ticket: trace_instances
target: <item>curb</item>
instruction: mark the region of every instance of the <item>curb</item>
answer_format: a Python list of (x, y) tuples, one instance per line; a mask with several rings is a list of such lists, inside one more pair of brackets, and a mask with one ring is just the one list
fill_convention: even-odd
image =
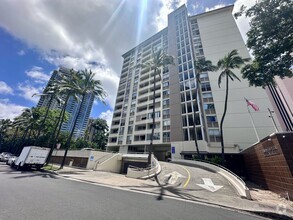
[[(190, 201), (194, 202), (198, 202), (204, 204), (211, 205), (223, 208), (239, 211), (250, 213), (266, 218), (269, 218), (283, 220), (290, 220), (292, 219), (292, 215), (284, 215), (270, 211), (261, 211), (245, 209), (241, 209), (229, 206), (219, 204), (211, 202), (198, 199), (194, 199), (186, 198), (183, 199), (178, 196), (165, 194), (166, 193), (162, 193), (161, 195), (172, 198), (177, 199)], [(159, 193), (138, 189), (132, 188), (128, 188), (117, 186), (115, 186), (108, 184), (101, 183), (89, 180), (80, 179), (72, 177), (67, 176), (59, 173), (55, 171), (45, 170), (41, 171), (46, 172), (55, 175), (61, 176), (66, 179), (82, 182), (87, 183), (96, 184), (100, 186), (108, 187), (118, 189), (124, 189), (122, 190), (128, 189), (133, 192), (141, 192), (156, 195), (160, 195)], [(261, 204), (262, 207), (273, 210), (276, 208), (268, 205), (263, 205)]]

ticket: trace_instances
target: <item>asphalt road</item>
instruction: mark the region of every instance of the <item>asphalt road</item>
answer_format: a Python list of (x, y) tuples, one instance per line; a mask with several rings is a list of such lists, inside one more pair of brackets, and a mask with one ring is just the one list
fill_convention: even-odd
[(230, 210), (172, 199), (166, 198), (159, 200), (158, 196), (138, 193), (100, 186), (59, 178), (57, 176), (46, 173), (34, 171), (18, 171), (12, 170), (0, 162), (0, 219), (26, 220), (59, 219), (67, 220), (82, 219), (105, 219), (110, 220), (114, 219), (137, 220), (141, 219), (154, 220), (172, 219), (176, 220), (185, 219), (198, 219), (202, 220), (219, 219), (234, 219), (241, 220), (264, 219), (259, 217), (244, 213)]

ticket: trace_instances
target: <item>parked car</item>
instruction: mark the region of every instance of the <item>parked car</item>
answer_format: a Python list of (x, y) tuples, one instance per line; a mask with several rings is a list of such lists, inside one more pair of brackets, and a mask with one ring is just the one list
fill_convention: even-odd
[(5, 152), (1, 154), (0, 161), (3, 162), (7, 162), (10, 157), (13, 156), (12, 154), (8, 152)]
[(19, 157), (15, 156), (11, 156), (6, 163), (6, 164), (12, 166), (10, 167), (14, 167), (15, 163), (15, 160)]

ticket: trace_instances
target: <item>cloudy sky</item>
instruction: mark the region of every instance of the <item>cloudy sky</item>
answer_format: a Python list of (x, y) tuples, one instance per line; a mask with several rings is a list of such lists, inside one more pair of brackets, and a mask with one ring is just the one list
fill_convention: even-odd
[[(35, 106), (38, 101), (39, 97), (32, 97), (32, 94), (41, 92), (46, 84), (52, 71), (62, 66), (78, 70), (88, 68), (95, 72), (97, 78), (101, 80), (108, 95), (106, 105), (96, 102), (92, 111), (92, 117), (102, 117), (110, 121), (112, 116), (122, 63), (121, 55), (139, 43), (166, 27), (168, 14), (183, 4), (186, 4), (190, 15), (196, 14), (233, 4), (235, 4), (234, 12), (243, 4), (253, 4), (254, 0), (215, 0), (85, 0), (1, 0), (0, 17), (0, 118), (13, 118), (21, 113), (23, 108)], [(237, 23), (244, 37), (248, 27), (248, 21), (244, 18), (239, 18)]]

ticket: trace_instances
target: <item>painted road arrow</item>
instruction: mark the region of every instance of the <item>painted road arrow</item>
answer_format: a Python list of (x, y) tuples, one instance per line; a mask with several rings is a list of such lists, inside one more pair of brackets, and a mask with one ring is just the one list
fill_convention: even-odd
[(170, 184), (175, 184), (178, 178), (186, 178), (186, 177), (175, 171), (174, 171), (170, 173), (165, 175), (166, 179), (166, 182)]
[(214, 184), (210, 178), (202, 178), (202, 179), (204, 183), (205, 184), (195, 184), (207, 190), (213, 192), (215, 192), (224, 186), (216, 185), (214, 185)]

